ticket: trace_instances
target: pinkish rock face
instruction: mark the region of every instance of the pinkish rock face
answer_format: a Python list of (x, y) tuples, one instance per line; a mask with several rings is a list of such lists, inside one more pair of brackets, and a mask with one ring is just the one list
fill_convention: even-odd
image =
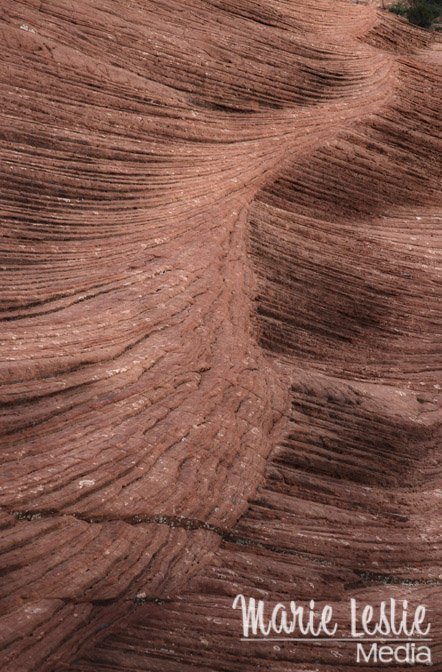
[[(392, 596), (428, 603), (433, 618), (438, 570), (433, 511), (440, 480), (436, 453), (440, 439), (440, 298), (438, 276), (440, 207), (436, 96), (440, 81), (433, 35), (374, 9), (345, 2), (187, 2), (150, 0), (121, 7), (115, 0), (42, 3), (5, 1), (0, 12), (2, 66), (1, 199), (2, 254), (0, 371), (2, 465), (0, 483), (3, 667), (8, 672), (128, 669), (182, 670), (187, 664), (213, 670), (254, 669), (261, 654), (242, 647), (230, 601), (235, 594), (260, 591), (274, 601), (296, 589), (298, 598), (332, 602), (340, 615), (345, 601), (358, 593), (378, 602), (388, 584)], [(264, 659), (278, 671), (313, 663), (324, 672), (337, 662), (328, 650), (315, 654), (303, 646), (294, 652), (265, 649)]]

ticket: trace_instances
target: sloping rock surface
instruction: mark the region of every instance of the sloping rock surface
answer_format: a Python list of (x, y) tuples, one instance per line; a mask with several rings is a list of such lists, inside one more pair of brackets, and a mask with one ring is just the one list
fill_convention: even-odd
[(238, 671), (353, 670), (347, 643), (332, 647), (240, 643), (237, 613), (230, 609), (238, 592), (278, 602), (295, 598), (333, 604), (338, 614), (352, 596), (369, 602), (394, 597), (428, 605), (433, 626), (433, 658), (441, 660), (440, 538), (438, 524), (441, 360), (440, 53), (435, 36), (375, 8), (342, 0), (127, 0), (3, 0), (0, 9), (1, 332), (0, 397), (1, 406), (0, 571), (2, 670), (9, 672)]

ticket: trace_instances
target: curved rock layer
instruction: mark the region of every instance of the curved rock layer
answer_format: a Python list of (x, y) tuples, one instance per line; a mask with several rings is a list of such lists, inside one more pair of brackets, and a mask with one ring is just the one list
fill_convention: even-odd
[(1, 304), (1, 608), (2, 668), (5, 672), (236, 670), (352, 670), (348, 646), (240, 643), (239, 615), (231, 610), (232, 597), (241, 592), (274, 601), (294, 599), (329, 602), (339, 615), (351, 596), (374, 601), (394, 597), (428, 605), (433, 623), (433, 658), (440, 659), (440, 549), (436, 513), (441, 481), (437, 450), (441, 435), (440, 150), (439, 138), (440, 58), (434, 36), (388, 14), (343, 0), (188, 0), (131, 0), (123, 5), (113, 0), (4, 0), (0, 9), (1, 53)]

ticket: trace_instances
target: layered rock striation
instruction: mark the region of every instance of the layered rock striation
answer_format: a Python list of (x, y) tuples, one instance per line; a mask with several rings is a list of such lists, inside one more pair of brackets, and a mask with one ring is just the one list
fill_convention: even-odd
[(374, 8), (344, 1), (132, 0), (123, 5), (115, 0), (5, 0), (0, 8), (1, 54), (1, 344), (1, 571), (2, 669), (6, 672), (73, 672), (217, 670), (331, 670), (352, 669), (345, 643), (331, 648), (241, 643), (231, 597), (241, 592), (276, 601), (295, 597), (333, 603), (338, 613), (350, 597), (378, 601), (390, 596), (428, 603), (433, 623), (433, 657), (440, 656), (440, 543), (436, 518), (440, 481), (441, 242), (440, 155), (440, 54), (435, 36)]

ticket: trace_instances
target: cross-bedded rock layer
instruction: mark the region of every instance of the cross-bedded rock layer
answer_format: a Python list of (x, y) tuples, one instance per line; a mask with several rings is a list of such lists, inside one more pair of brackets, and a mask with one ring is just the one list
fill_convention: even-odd
[[(441, 319), (440, 310), (440, 157), (437, 136), (440, 69), (432, 35), (394, 17), (343, 0), (242, 2), (190, 0), (96, 1), (4, 1), (0, 9), (2, 118), (0, 141), (2, 190), (1, 387), (2, 414), (1, 557), (2, 669), (7, 671), (214, 670), (311, 670), (352, 669), (348, 649), (258, 645), (252, 650), (239, 641), (237, 616), (231, 610), (232, 596), (241, 591), (277, 601), (293, 597), (333, 602), (337, 610), (353, 595), (382, 600), (385, 594), (428, 603), (436, 624), (440, 552), (434, 519), (439, 488)], [(435, 624), (433, 653), (440, 656), (440, 632)]]

